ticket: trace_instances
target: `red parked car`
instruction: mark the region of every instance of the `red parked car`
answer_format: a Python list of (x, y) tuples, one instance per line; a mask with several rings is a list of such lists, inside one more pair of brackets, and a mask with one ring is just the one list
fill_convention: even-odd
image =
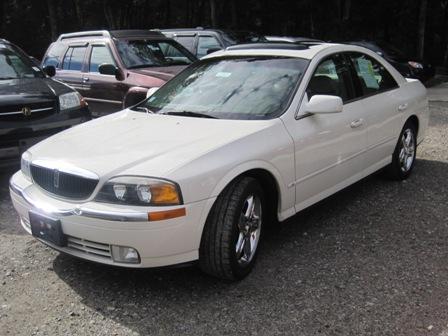
[(196, 61), (196, 57), (174, 40), (166, 37), (160, 32), (145, 30), (119, 30), (115, 31), (92, 31), (63, 34), (48, 49), (42, 61), (42, 67), (50, 75), (55, 74), (55, 78), (70, 85), (81, 93), (89, 104), (92, 115), (97, 116), (118, 111), (126, 107), (134, 105), (145, 98), (149, 88), (156, 88), (161, 86), (188, 65)]

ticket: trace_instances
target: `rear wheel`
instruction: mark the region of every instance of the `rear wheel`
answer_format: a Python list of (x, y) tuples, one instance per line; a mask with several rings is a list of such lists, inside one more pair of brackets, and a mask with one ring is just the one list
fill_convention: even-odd
[(251, 177), (243, 177), (230, 184), (218, 197), (209, 215), (203, 232), (200, 249), (199, 265), (204, 272), (223, 279), (233, 280), (242, 279), (250, 272), (254, 265), (262, 232), (265, 204), (263, 191), (257, 180)]
[(394, 151), (392, 159), (392, 163), (387, 167), (387, 173), (390, 178), (397, 180), (403, 180), (409, 177), (411, 173), (415, 163), (416, 152), (417, 142), (417, 136), (415, 124), (409, 121), (404, 125)]

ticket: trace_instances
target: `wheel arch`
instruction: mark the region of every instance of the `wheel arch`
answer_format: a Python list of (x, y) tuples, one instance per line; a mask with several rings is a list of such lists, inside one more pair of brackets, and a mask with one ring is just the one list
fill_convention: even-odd
[(413, 114), (414, 115), (409, 116), (406, 121), (405, 124), (408, 122), (412, 122), (415, 125), (416, 129), (416, 136), (418, 136), (419, 132), (420, 123), (419, 119), (417, 115)]
[[(280, 213), (284, 207), (284, 203), (288, 202), (288, 192), (292, 193), (289, 197), (295, 197), (295, 193), (287, 188), (279, 171), (273, 166), (267, 162), (261, 161), (262, 162), (251, 163), (247, 163), (232, 170), (225, 175), (216, 186), (212, 194), (217, 197), (223, 192), (225, 188), (238, 179), (245, 176), (253, 177), (258, 180), (265, 193), (266, 202), (269, 206), (269, 211), (271, 219), (278, 220)], [(293, 204), (295, 200), (289, 200)]]

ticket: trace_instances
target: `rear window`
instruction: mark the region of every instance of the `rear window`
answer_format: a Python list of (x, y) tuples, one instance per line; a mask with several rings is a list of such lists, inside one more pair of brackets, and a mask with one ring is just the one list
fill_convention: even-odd
[(64, 51), (66, 47), (64, 44), (58, 43), (53, 43), (49, 48), (46, 55), (45, 56), (44, 60), (42, 62), (42, 66), (53, 66), (56, 68), (60, 67), (59, 66), (60, 60)]

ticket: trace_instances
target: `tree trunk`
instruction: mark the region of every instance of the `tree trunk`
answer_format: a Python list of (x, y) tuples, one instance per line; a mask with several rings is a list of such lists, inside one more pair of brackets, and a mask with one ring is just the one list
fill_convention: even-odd
[(80, 29), (83, 29), (84, 27), (83, 13), (82, 10), (81, 5), (79, 0), (73, 0), (77, 19), (79, 24)]
[(216, 9), (216, 4), (215, 0), (211, 0), (209, 1), (210, 7), (210, 14), (211, 24), (213, 28), (216, 28), (217, 26)]
[(47, 4), (49, 16), (50, 29), (51, 37), (52, 41), (55, 41), (58, 37), (57, 21), (56, 14), (56, 7), (55, 0), (47, 0)]
[(427, 0), (421, 0), (420, 5), (419, 17), (418, 26), (418, 57), (422, 60), (424, 56), (425, 38), (426, 21), (427, 5)]

